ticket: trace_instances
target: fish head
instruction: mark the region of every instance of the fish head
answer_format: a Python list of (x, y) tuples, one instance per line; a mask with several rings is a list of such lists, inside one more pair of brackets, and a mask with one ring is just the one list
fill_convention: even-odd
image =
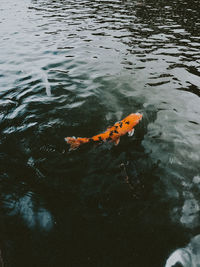
[(126, 117), (126, 121), (129, 121), (130, 122), (130, 126), (133, 127), (138, 124), (141, 119), (142, 119), (143, 115), (140, 113), (131, 113), (130, 115)]

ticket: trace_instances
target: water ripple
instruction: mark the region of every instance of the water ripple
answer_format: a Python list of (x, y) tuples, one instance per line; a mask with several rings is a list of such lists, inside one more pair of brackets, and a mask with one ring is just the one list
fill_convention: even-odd
[[(183, 238), (189, 239), (190, 234), (198, 230), (200, 201), (199, 197), (200, 125), (200, 112), (199, 108), (200, 84), (200, 42), (199, 31), (200, 27), (199, 0), (176, 0), (172, 2), (154, 1), (104, 1), (20, 0), (14, 3), (10, 0), (2, 0), (0, 12), (0, 48), (2, 52), (0, 56), (1, 71), (0, 76), (0, 176), (3, 206), (1, 212), (8, 230), (0, 232), (3, 240), (6, 259), (13, 259), (7, 266), (30, 266), (30, 260), (20, 257), (29, 250), (28, 254), (33, 261), (32, 266), (45, 265), (66, 266), (66, 250), (68, 266), (81, 266), (161, 266), (173, 248), (184, 246)], [(91, 136), (105, 130), (107, 127), (131, 112), (143, 112), (143, 121), (137, 126), (134, 138), (122, 137), (118, 147), (107, 144), (95, 147), (88, 145), (72, 153), (68, 151), (64, 140), (64, 136)], [(31, 249), (21, 246), (20, 234), (29, 231), (23, 242), (30, 245)], [(36, 249), (41, 239), (42, 253)], [(14, 247), (13, 251), (6, 240), (11, 240)], [(30, 237), (38, 233), (39, 237), (30, 241)], [(33, 249), (37, 251), (36, 255), (29, 254)], [(147, 251), (143, 258), (143, 250)], [(125, 169), (121, 171), (122, 164)]]

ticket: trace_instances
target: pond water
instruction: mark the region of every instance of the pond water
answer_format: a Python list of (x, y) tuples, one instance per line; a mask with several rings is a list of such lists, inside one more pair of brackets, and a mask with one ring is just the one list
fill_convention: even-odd
[[(193, 236), (200, 234), (200, 7), (199, 0), (177, 0), (173, 1), (87, 0), (1, 0), (0, 7), (0, 147), (0, 202), (0, 249), (5, 266), (14, 267), (23, 266), (112, 267), (117, 266), (134, 267), (164, 266), (168, 257), (175, 249), (186, 246)], [(86, 145), (75, 151), (69, 151), (63, 137), (70, 136), (90, 137), (105, 130), (110, 125), (133, 112), (143, 112), (143, 120), (136, 126), (134, 137), (123, 136), (118, 146), (106, 143), (98, 146)]]

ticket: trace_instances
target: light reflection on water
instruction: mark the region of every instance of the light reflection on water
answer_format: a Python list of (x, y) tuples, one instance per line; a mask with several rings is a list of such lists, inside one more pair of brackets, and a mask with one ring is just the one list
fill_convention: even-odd
[[(199, 217), (200, 201), (199, 197), (200, 127), (199, 91), (200, 79), (199, 1), (178, 1), (172, 3), (160, 1), (51, 1), (1, 1), (0, 11), (0, 48), (2, 52), (0, 56), (1, 71), (0, 76), (0, 155), (1, 163), (0, 170), (2, 210), (2, 228), (1, 241), (4, 258), (8, 266), (31, 266), (39, 262), (39, 266), (53, 264), (57, 266), (134, 266), (163, 266), (170, 252), (179, 247), (184, 247), (192, 236), (199, 234)], [(108, 144), (96, 147), (87, 146), (72, 153), (67, 152), (66, 145), (63, 140), (65, 136), (90, 136), (102, 131), (109, 125), (130, 113), (139, 111), (144, 114), (144, 119), (137, 127), (133, 138), (123, 137), (118, 147), (113, 147)], [(125, 173), (119, 168), (123, 163), (131, 186), (124, 182)], [(17, 246), (23, 240), (25, 245)], [(31, 252), (32, 246), (37, 252)], [(28, 256), (22, 257), (22, 252)], [(29, 258), (33, 259), (31, 264)]]
[(16, 215), (21, 216), (27, 225), (28, 227), (32, 228), (36, 228), (36, 227), (44, 231), (50, 231), (53, 226), (53, 219), (50, 213), (40, 204), (39, 207), (35, 207), (32, 193), (28, 191), (28, 193), (19, 199), (18, 200), (14, 200), (12, 196), (7, 195), (4, 203), (4, 207), (9, 210), (9, 216), (13, 216)]
[(199, 266), (200, 258), (200, 235), (197, 235), (192, 238), (187, 246), (183, 248), (178, 249), (171, 254), (166, 263), (165, 267), (181, 266), (188, 267), (197, 267)]

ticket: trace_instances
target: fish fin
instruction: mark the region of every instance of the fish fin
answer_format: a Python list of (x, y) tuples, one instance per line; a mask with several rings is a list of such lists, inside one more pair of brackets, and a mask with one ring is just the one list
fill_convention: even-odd
[(116, 146), (119, 144), (120, 140), (119, 136), (118, 138), (115, 139), (114, 142)]
[(78, 142), (77, 138), (73, 137), (68, 137), (64, 138), (66, 142), (70, 145), (69, 151), (74, 150), (75, 150), (80, 146), (80, 142)]
[(109, 126), (108, 125), (107, 130), (111, 130), (109, 129), (113, 128), (113, 126)]
[(134, 127), (132, 130), (128, 132), (128, 136), (133, 136), (135, 129), (134, 131)]

